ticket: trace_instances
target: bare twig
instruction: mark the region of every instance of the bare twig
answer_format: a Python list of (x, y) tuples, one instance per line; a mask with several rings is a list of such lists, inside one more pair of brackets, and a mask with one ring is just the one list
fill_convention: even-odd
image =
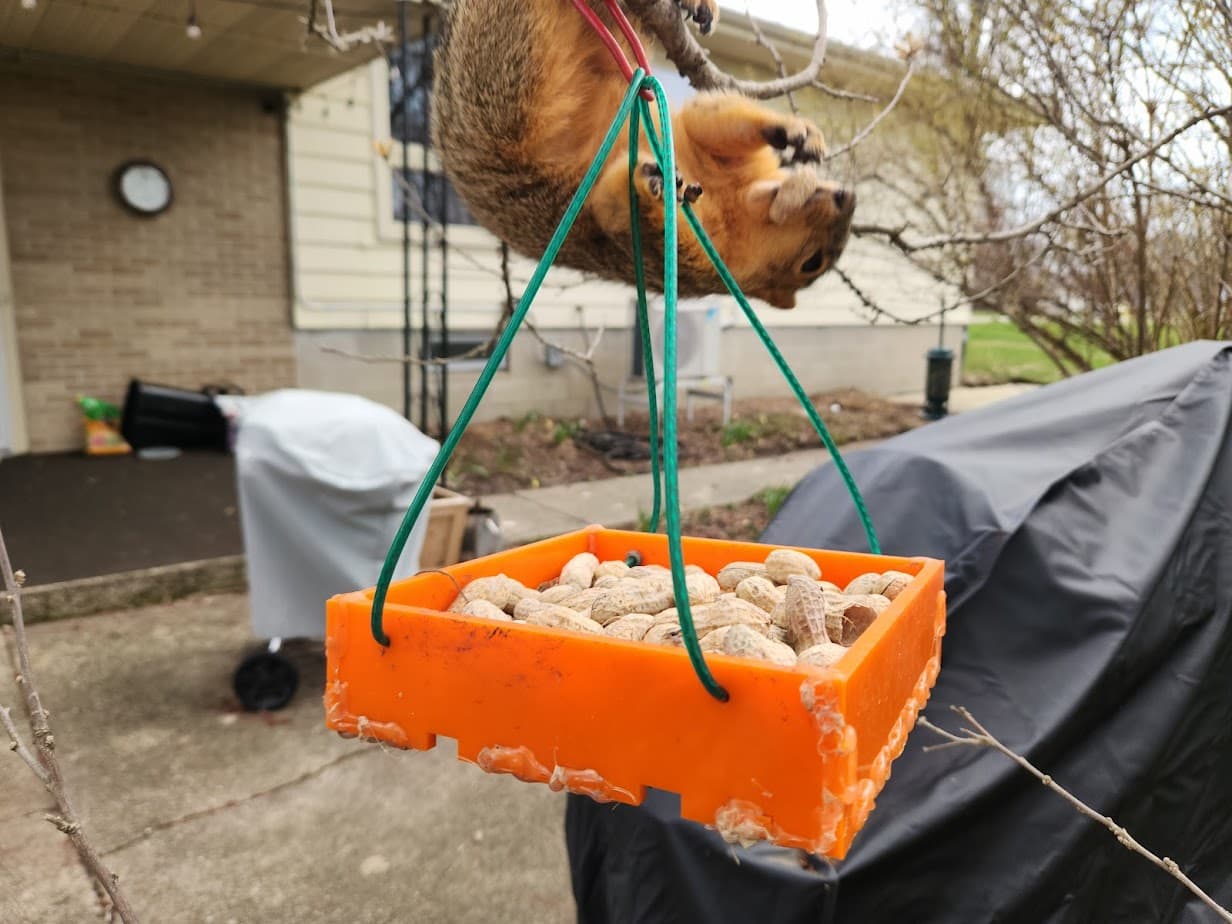
[(756, 99), (769, 99), (814, 85), (818, 78), (826, 57), (827, 43), (827, 14), (824, 0), (816, 0), (818, 16), (818, 30), (809, 63), (799, 73), (767, 82), (741, 80), (723, 72), (710, 61), (706, 51), (693, 36), (677, 5), (669, 0), (642, 0), (637, 6), (639, 14), (645, 24), (659, 39), (667, 56), (696, 89), (734, 91)]
[[(766, 37), (759, 23), (746, 3), (745, 12), (757, 44), (767, 49), (775, 64), (777, 74), (781, 80), (788, 76), (786, 66), (776, 45)], [(793, 93), (789, 90), (784, 94), (793, 113), (798, 115), (799, 111)]]
[(838, 99), (850, 100), (874, 103), (880, 102), (880, 99), (876, 96), (838, 88), (827, 84), (819, 80), (815, 82), (811, 85), (826, 94)]
[[(444, 230), (442, 222), (428, 213), (417, 188), (407, 180), (400, 170), (391, 164), (391, 175), (404, 194), (404, 203), (422, 222), (426, 223), (437, 236), (434, 240), (438, 243)], [(451, 253), (461, 258), (475, 269), (496, 279), (503, 279), (502, 273), (470, 252), (465, 246), (450, 245), (449, 249)], [(555, 281), (545, 284), (544, 288), (548, 288), (561, 293), (593, 281), (584, 277), (573, 282), (561, 282)], [(389, 141), (373, 145), (379, 154), (388, 161), (388, 152), (393, 148)], [(388, 361), (416, 361), (411, 359), (396, 358)]]
[(1172, 859), (1165, 857), (1161, 858), (1143, 846), (1121, 825), (1087, 805), (1029, 762), (993, 736), (967, 709), (961, 706), (951, 706), (954, 711), (973, 727), (962, 728), (957, 735), (937, 726), (921, 715), (917, 723), (947, 739), (945, 745), (932, 746), (924, 750), (962, 745), (995, 750), (1020, 766), (1048, 788), (1066, 800), (1083, 815), (1095, 821), (1110, 831), (1121, 845), (1143, 857), (1174, 878), (1225, 921), (1232, 922), (1232, 913), (1221, 906), (1186, 875)]
[[(605, 423), (609, 420), (602, 397), (602, 388), (610, 386), (604, 386), (599, 377), (594, 358), (605, 329), (601, 326), (592, 341), (584, 323), (582, 312), (579, 306), (579, 328), (587, 345), (587, 351), (583, 354), (545, 338), (528, 318), (524, 321), (526, 327), (537, 340), (546, 347), (556, 350), (576, 363), (587, 373), (595, 393), (599, 412)], [(509, 246), (502, 241), (501, 248), (501, 269), (506, 301), (506, 311), (512, 313), (515, 302), (509, 270)]]
[[(0, 532), (0, 571), (11, 618), (13, 639), (18, 670), (17, 683), (25, 696), (37, 760), (43, 773), (34, 772), (57, 804), (58, 814), (48, 815), (48, 819), (70, 839), (85, 869), (101, 886), (106, 893), (115, 912), (125, 924), (135, 924), (138, 919), (118, 884), (118, 877), (107, 869), (84, 833), (80, 819), (73, 807), (55, 751), (55, 741), (51, 730), (47, 712), (43, 706), (31, 665), (21, 602), (21, 583), (23, 576), (13, 570), (2, 532)], [(19, 744), (14, 749), (31, 768), (31, 755), (20, 745), (6, 708), (4, 723), (12, 741)]]
[(0, 722), (4, 727), (10, 739), (10, 747), (35, 775), (45, 787), (50, 784), (50, 779), (45, 770), (24, 744), (19, 732), (12, 720), (10, 709), (0, 706)]
[(957, 306), (955, 305), (945, 306), (934, 312), (914, 318), (903, 318), (881, 307), (865, 292), (843, 271), (837, 267), (831, 269), (871, 314), (868, 318), (869, 324), (876, 324), (878, 320), (885, 318), (895, 323), (910, 326), (916, 326), (935, 320)]
[(916, 71), (917, 57), (912, 57), (908, 63), (908, 67), (893, 96), (883, 109), (875, 115), (871, 121), (848, 142), (837, 149), (826, 154), (824, 159), (829, 160), (840, 156), (849, 152), (864, 140), (889, 114), (898, 104), (908, 84)]
[(1197, 125), (1222, 117), (1232, 116), (1232, 106), (1204, 109), (1155, 142), (1121, 161), (1101, 176), (1058, 205), (1031, 221), (1009, 229), (987, 232), (961, 232), (913, 241), (904, 238), (905, 228), (874, 225), (857, 225), (852, 228), (853, 233), (860, 236), (881, 235), (900, 250), (909, 253), (953, 245), (982, 244), (1003, 242), (1034, 234), (1080, 203), (1092, 197), (1117, 177), (1151, 156)]

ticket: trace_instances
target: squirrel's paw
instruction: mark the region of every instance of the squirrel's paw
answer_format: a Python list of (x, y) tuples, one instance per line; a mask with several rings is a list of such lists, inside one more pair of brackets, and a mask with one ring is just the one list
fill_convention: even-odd
[[(638, 173), (639, 185), (652, 199), (662, 201), (664, 194), (664, 180), (662, 171), (657, 163), (653, 161), (646, 161), (640, 165)], [(694, 203), (702, 194), (702, 186), (697, 183), (685, 183), (683, 176), (677, 170), (676, 175), (676, 201)]]
[(703, 34), (709, 34), (719, 19), (719, 9), (717, 0), (674, 0), (675, 5), (679, 7), (683, 12), (697, 24), (699, 31)]
[(762, 134), (769, 145), (783, 152), (782, 160), (785, 164), (796, 163), (819, 162), (825, 151), (824, 139), (819, 128), (808, 120), (786, 116), (782, 121), (773, 124), (764, 129)]

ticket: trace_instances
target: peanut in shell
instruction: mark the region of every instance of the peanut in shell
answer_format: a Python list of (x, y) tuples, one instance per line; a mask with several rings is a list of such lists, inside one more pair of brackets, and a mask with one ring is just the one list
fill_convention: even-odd
[(747, 625), (736, 624), (721, 627), (710, 632), (702, 638), (700, 647), (704, 651), (712, 651), (734, 656), (765, 660), (784, 665), (794, 665), (796, 661), (795, 652), (786, 644), (774, 641), (759, 633)]
[(572, 557), (564, 566), (560, 575), (560, 583), (572, 584), (582, 588), (589, 588), (593, 582), (596, 571), (600, 563), (598, 558), (591, 552), (582, 552)]
[(766, 567), (763, 563), (753, 562), (734, 562), (726, 565), (719, 571), (716, 577), (722, 592), (734, 592), (739, 583), (750, 576), (766, 576)]
[(634, 641), (642, 640), (653, 624), (656, 617), (649, 614), (630, 614), (614, 620), (606, 625), (603, 629), (606, 636)]
[(753, 604), (768, 613), (772, 613), (779, 604), (783, 603), (786, 593), (765, 576), (753, 575), (741, 581), (735, 588), (735, 594), (739, 598)]
[(803, 575), (790, 575), (786, 589), (784, 606), (786, 626), (795, 649), (803, 649), (831, 640), (827, 617), (828, 610), (826, 594), (815, 581)]
[(829, 642), (825, 642), (810, 647), (801, 651), (797, 659), (797, 664), (819, 667), (830, 667), (837, 663), (846, 653), (848, 649), (840, 644)]
[(765, 561), (766, 576), (776, 584), (785, 585), (792, 575), (801, 575), (815, 582), (821, 578), (821, 568), (813, 559), (798, 551), (790, 549), (775, 549), (768, 554)]

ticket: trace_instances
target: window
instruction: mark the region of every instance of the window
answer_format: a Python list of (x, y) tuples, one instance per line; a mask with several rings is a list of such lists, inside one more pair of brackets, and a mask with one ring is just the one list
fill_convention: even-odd
[[(431, 35), (408, 41), (408, 55), (406, 65), (401, 63), (401, 46), (395, 47), (389, 55), (389, 89), (391, 133), (396, 142), (404, 140), (412, 144), (428, 145), (429, 141), (429, 98), (432, 81), (431, 57), (435, 44), (435, 37)], [(406, 124), (404, 127), (403, 100), (404, 91), (406, 95)]]
[[(492, 335), (492, 331), (475, 332), (471, 331), (451, 331), (449, 335), (448, 350), (444, 348), (443, 338), (437, 332), (431, 335), (429, 341), (429, 356), (433, 358), (456, 357), (468, 354), (487, 343)], [(478, 352), (463, 359), (452, 360), (448, 361), (448, 370), (455, 371), (482, 370), (493, 350), (489, 344), (487, 349)], [(509, 355), (507, 352), (499, 368), (500, 371), (509, 371)]]
[[(430, 94), (432, 83), (432, 56), (437, 39), (436, 35), (427, 35), (408, 42), (406, 63), (401, 61), (401, 46), (394, 48), (389, 55), (390, 134), (395, 141), (426, 148), (430, 145)], [(439, 170), (429, 169), (426, 179), (422, 168), (415, 165), (422, 161), (422, 153), (417, 151), (405, 176), (407, 184), (400, 183), (401, 159), (396, 150), (390, 162), (394, 165), (392, 200), (395, 221), (401, 221), (406, 211), (408, 195), (411, 201), (410, 218), (416, 220), (421, 217), (420, 206), (433, 218), (439, 220), (443, 214), (448, 224), (469, 225), (477, 224), (448, 180)], [(403, 113), (404, 98), (407, 109)]]

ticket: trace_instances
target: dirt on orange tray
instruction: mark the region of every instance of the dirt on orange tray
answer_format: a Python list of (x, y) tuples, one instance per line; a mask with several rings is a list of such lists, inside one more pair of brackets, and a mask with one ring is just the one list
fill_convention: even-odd
[[(450, 487), (473, 497), (650, 471), (647, 415), (627, 415), (623, 428), (597, 420), (552, 418), (533, 412), (516, 419), (503, 418), (471, 425), (461, 440), (447, 471)], [(718, 407), (696, 407), (693, 421), (687, 421), (682, 413), (678, 422), (679, 465), (685, 467), (770, 456), (822, 445), (799, 403), (790, 398), (735, 400), (730, 421), (724, 426)], [(838, 444), (891, 436), (922, 424), (918, 408), (881, 399), (854, 389), (815, 394), (810, 398)]]

